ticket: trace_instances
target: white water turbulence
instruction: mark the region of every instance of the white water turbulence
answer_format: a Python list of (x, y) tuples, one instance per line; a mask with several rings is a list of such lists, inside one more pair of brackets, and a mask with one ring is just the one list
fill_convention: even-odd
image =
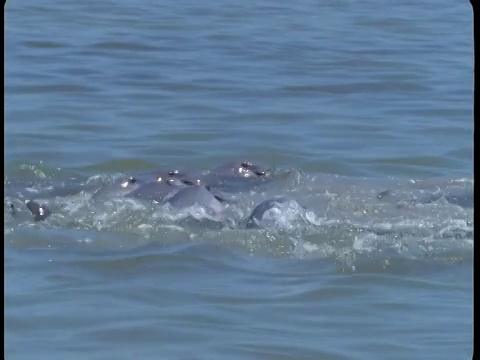
[[(232, 251), (259, 256), (306, 258), (318, 258), (335, 261), (345, 271), (355, 271), (359, 269), (384, 269), (397, 261), (416, 260), (451, 262), (470, 261), (473, 247), (473, 181), (469, 179), (370, 179), (311, 174), (295, 169), (268, 169), (268, 176), (260, 172), (258, 176), (216, 175), (214, 170), (195, 169), (182, 176), (171, 173), (169, 183), (158, 186), (155, 170), (138, 174), (117, 173), (113, 174), (103, 173), (87, 177), (73, 176), (65, 171), (48, 176), (44, 168), (32, 166), (28, 174), (18, 178), (6, 177), (4, 181), (5, 190), (4, 209), (5, 235), (37, 232), (43, 235), (7, 237), (12, 247), (82, 247), (93, 251), (122, 248), (132, 249), (150, 244), (173, 246), (194, 243), (220, 245)], [(26, 205), (26, 201), (33, 201), (49, 213), (41, 219), (32, 216), (31, 207)]]

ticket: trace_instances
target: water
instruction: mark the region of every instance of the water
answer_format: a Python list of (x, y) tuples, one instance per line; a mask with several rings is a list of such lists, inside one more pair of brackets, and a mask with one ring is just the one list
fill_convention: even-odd
[[(185, 359), (194, 358), (217, 359), (462, 359), (472, 357), (472, 298), (473, 208), (447, 200), (449, 194), (470, 196), (473, 176), (473, 57), (471, 8), (469, 2), (319, 2), (156, 2), (144, 0), (135, 2), (9, 1), (5, 10), (5, 183), (30, 182), (43, 191), (50, 182), (57, 185), (72, 177), (106, 181), (156, 167), (209, 169), (229, 160), (260, 161), (276, 168), (282, 179), (241, 194), (220, 229), (186, 220), (203, 215), (199, 207), (173, 214), (167, 209), (119, 197), (100, 203), (91, 202), (88, 192), (46, 200), (57, 210), (44, 222), (34, 223), (24, 208), (17, 219), (8, 214), (7, 202), (20, 206), (24, 198), (5, 195), (5, 351), (7, 359)], [(277, 228), (244, 230), (242, 222), (257, 203), (274, 195), (288, 195), (309, 209), (284, 208)], [(391, 189), (387, 197), (378, 200), (378, 193)]]

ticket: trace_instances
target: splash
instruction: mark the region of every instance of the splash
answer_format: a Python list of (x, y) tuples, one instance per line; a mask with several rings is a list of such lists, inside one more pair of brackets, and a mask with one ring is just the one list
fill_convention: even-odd
[[(45, 180), (45, 170), (30, 169), (30, 176), (16, 183), (11, 178), (3, 180), (7, 191), (4, 200), (4, 231), (7, 246), (28, 247), (40, 245), (33, 236), (27, 241), (17, 241), (17, 235), (25, 231), (54, 231), (69, 234), (53, 246), (100, 246), (129, 248), (150, 243), (173, 245), (194, 242), (220, 244), (232, 250), (259, 256), (334, 259), (351, 271), (358, 267), (359, 259), (383, 259), (382, 266), (389, 266), (393, 259), (441, 259), (447, 261), (471, 261), (473, 245), (473, 181), (466, 179), (387, 179), (383, 180), (359, 179), (305, 173), (295, 170), (278, 170), (271, 180), (232, 191), (232, 184), (219, 189), (227, 200), (222, 212), (213, 214), (197, 203), (179, 210), (166, 204), (126, 197), (119, 193), (112, 192), (99, 200), (95, 198), (93, 188), (114, 184), (129, 174), (97, 174), (79, 179), (61, 177), (61, 172)], [(37, 201), (47, 203), (53, 214), (43, 222), (34, 222), (25, 205), (26, 195), (36, 197)], [(276, 203), (254, 219), (256, 227), (247, 226), (257, 206), (263, 202), (276, 197), (286, 197), (288, 201)], [(50, 198), (54, 187), (60, 185), (67, 188), (73, 184), (80, 186), (77, 193), (66, 192)], [(12, 217), (11, 206), (17, 210)]]

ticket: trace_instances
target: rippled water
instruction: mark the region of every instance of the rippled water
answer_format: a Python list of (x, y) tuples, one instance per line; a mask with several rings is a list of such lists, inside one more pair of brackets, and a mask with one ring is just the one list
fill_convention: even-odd
[[(5, 351), (7, 359), (203, 358), (208, 359), (356, 359), (470, 358), (472, 352), (473, 146), (473, 60), (471, 8), (469, 3), (344, 1), (310, 2), (175, 2), (11, 1), (5, 9), (5, 156), (4, 169)], [(89, 190), (55, 197), (44, 194), (71, 181), (75, 186), (100, 182), (105, 187), (121, 178), (155, 168), (207, 170), (230, 160), (247, 160), (271, 165), (277, 171), (274, 180), (241, 190), (221, 189), (234, 199), (218, 222), (205, 221), (204, 209), (198, 206), (174, 212), (167, 206), (113, 194), (96, 201)], [(300, 204), (280, 208), (265, 228), (247, 229), (244, 221), (259, 202), (278, 195), (287, 196)], [(29, 197), (48, 204), (54, 211), (44, 222), (34, 222), (23, 203)], [(10, 203), (19, 211), (12, 217)]]

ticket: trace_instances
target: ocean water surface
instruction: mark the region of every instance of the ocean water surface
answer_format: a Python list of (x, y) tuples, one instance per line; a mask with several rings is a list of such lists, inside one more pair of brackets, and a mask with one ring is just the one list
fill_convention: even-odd
[[(473, 71), (472, 12), (469, 2), (296, 1), (178, 1), (10, 1), (5, 8), (5, 133), (4, 188), (5, 356), (12, 359), (471, 359), (473, 344)], [(222, 212), (211, 212), (199, 203), (176, 210), (171, 204), (127, 195), (120, 185), (131, 176), (140, 179), (154, 169), (184, 171), (205, 181), (222, 201)], [(269, 176), (212, 182), (212, 169), (231, 161), (259, 163)], [(290, 199), (271, 208), (253, 225), (249, 216), (259, 203), (280, 196)], [(35, 221), (24, 203), (30, 199), (46, 205), (53, 213), (42, 221)]]

